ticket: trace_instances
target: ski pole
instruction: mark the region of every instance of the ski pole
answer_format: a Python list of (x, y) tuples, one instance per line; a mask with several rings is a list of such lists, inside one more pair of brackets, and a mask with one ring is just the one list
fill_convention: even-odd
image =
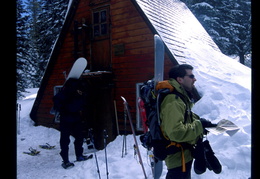
[(107, 155), (106, 147), (107, 143), (106, 139), (108, 138), (108, 135), (106, 130), (103, 131), (104, 137), (104, 142), (105, 156), (106, 169), (107, 179), (109, 178), (108, 175), (109, 175), (108, 168)]
[(99, 166), (97, 158), (95, 145), (94, 141), (93, 130), (91, 127), (89, 130), (89, 134), (91, 142), (93, 143), (94, 153), (96, 164), (97, 170), (98, 176), (99, 174), (99, 179), (101, 179), (100, 170), (99, 171)]
[(18, 115), (19, 117), (18, 107), (19, 103), (17, 103), (16, 106), (16, 123), (18, 123), (17, 133), (20, 134), (19, 127), (19, 122)]
[(119, 135), (120, 134), (119, 129), (118, 119), (117, 112), (116, 102), (114, 99), (114, 105), (115, 113), (116, 123), (117, 131), (117, 135)]
[(18, 125), (18, 131), (17, 131), (19, 135), (20, 133), (20, 114), (21, 108), (21, 104), (17, 103), (17, 111)]
[(122, 159), (124, 156), (124, 152), (125, 150), (125, 155), (127, 155), (126, 140), (126, 123), (127, 117), (126, 110), (124, 110), (124, 133), (123, 140), (122, 155)]
[(124, 103), (124, 107), (127, 113), (127, 114), (130, 124), (134, 139), (135, 145), (136, 145), (136, 149), (139, 160), (140, 163), (142, 168), (145, 179), (147, 179), (146, 173), (144, 167), (142, 160), (140, 151), (138, 145), (136, 138), (135, 129), (134, 129), (132, 120), (129, 108), (129, 106), (125, 98), (121, 96), (121, 97), (124, 102), (123, 105)]

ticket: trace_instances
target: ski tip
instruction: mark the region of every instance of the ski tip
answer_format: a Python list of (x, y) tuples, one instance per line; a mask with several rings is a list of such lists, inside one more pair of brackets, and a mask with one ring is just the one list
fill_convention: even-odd
[(155, 34), (154, 37), (155, 42), (156, 40), (160, 40), (161, 42), (161, 36), (160, 38), (159, 34)]
[(121, 98), (125, 103), (126, 101), (126, 100), (122, 95)]
[(77, 61), (79, 61), (83, 63), (83, 64), (87, 64), (87, 62), (86, 58), (82, 57), (78, 58)]
[(82, 57), (80, 57), (76, 60), (86, 60), (86, 58)]
[(154, 38), (160, 38), (160, 37), (157, 33), (156, 35), (155, 33)]
[[(155, 34), (154, 37), (155, 49), (158, 49), (154, 51), (156, 52), (154, 53), (160, 54), (162, 54), (160, 53), (164, 54), (164, 43), (161, 37), (157, 34)], [(161, 57), (159, 58), (164, 58), (162, 57)]]

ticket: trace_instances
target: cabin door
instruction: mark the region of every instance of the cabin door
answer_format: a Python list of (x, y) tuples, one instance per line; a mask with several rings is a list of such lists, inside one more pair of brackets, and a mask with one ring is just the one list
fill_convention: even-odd
[(115, 118), (113, 100), (113, 78), (111, 70), (111, 48), (110, 41), (109, 18), (109, 6), (101, 6), (103, 7), (93, 8), (92, 12), (91, 37), (89, 66), (92, 73), (86, 73), (83, 77), (89, 85), (87, 92), (89, 95), (88, 105), (86, 108), (86, 124), (89, 128), (93, 128), (95, 139), (95, 147), (98, 149), (103, 149), (104, 146), (103, 141), (103, 131), (105, 128), (109, 136), (108, 141), (112, 141), (115, 137)]
[(91, 71), (110, 71), (111, 69), (111, 52), (110, 37), (110, 33), (109, 26), (110, 28), (109, 19), (109, 6), (105, 6), (105, 7), (94, 9), (92, 12), (92, 32), (93, 38), (92, 36), (91, 51)]

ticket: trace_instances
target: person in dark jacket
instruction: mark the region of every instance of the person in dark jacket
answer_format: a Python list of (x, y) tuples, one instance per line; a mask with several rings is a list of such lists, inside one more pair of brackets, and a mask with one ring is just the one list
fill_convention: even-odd
[(68, 79), (64, 86), (58, 94), (54, 96), (53, 100), (55, 109), (59, 111), (60, 117), (60, 144), (61, 150), (60, 154), (63, 160), (62, 167), (66, 169), (74, 166), (74, 164), (69, 161), (69, 155), (68, 157), (70, 139), (70, 135), (73, 135), (75, 139), (74, 143), (76, 158), (77, 161), (83, 161), (92, 157), (90, 156), (83, 156), (83, 138), (81, 122), (83, 107), (84, 109), (85, 101), (81, 85), (79, 79)]

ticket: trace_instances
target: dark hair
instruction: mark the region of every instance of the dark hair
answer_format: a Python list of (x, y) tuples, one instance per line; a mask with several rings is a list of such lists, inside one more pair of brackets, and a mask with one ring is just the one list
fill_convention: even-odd
[(185, 64), (181, 64), (183, 65), (177, 65), (172, 68), (169, 72), (169, 78), (174, 78), (176, 81), (177, 77), (184, 77), (186, 75), (186, 71), (187, 69), (192, 70), (193, 70), (193, 67), (191, 65)]

